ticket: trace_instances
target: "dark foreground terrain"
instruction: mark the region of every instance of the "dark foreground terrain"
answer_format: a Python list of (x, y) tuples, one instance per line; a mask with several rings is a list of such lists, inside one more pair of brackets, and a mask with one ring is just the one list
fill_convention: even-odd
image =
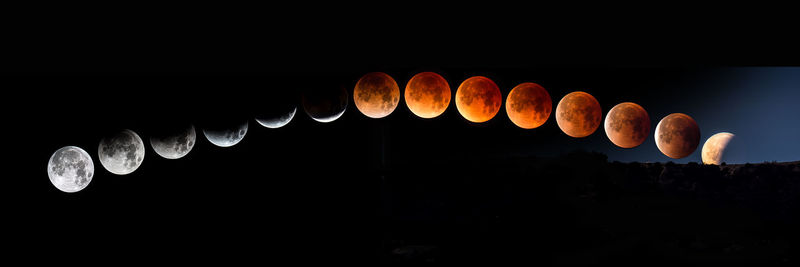
[(498, 262), (535, 262), (547, 265), (623, 263), (632, 264), (681, 263), (773, 263), (796, 264), (800, 250), (800, 162), (711, 166), (696, 164), (607, 162), (605, 155), (577, 152), (555, 159), (498, 159), (493, 162), (465, 162), (456, 173), (446, 171), (415, 175), (412, 167), (395, 174), (403, 178), (389, 181), (391, 200), (385, 217), (388, 225), (383, 238), (383, 261), (391, 263)]

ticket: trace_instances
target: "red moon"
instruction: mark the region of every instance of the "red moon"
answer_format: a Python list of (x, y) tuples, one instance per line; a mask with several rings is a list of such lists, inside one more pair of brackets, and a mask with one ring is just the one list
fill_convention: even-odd
[(648, 114), (642, 106), (631, 102), (625, 102), (614, 106), (608, 113), (605, 120), (604, 127), (606, 134), (613, 144), (623, 148), (632, 148), (641, 145), (645, 140), (649, 134), (651, 122)]
[(541, 86), (535, 83), (528, 82), (520, 84), (513, 88), (507, 97), (506, 104), (506, 109), (509, 119), (516, 125), (525, 129), (531, 129), (536, 128), (544, 124), (551, 114), (552, 108), (552, 101), (548, 92)]
[(456, 95), (456, 107), (463, 117), (472, 122), (480, 123), (492, 119), (498, 112), (500, 108), (502, 100), (501, 92), (496, 84), (488, 78), (481, 76), (474, 76), (464, 81), (457, 90)]
[(355, 104), (358, 110), (368, 117), (375, 118), (382, 118), (392, 113), (399, 103), (399, 98), (400, 94), (398, 85), (392, 77), (385, 73), (379, 72), (374, 72), (363, 75), (356, 84), (353, 95)]
[(415, 75), (408, 81), (404, 94), (406, 103), (411, 112), (422, 118), (433, 118), (442, 114), (447, 108), (451, 99), (451, 90), (449, 85), (445, 79), (437, 73), (431, 72), (423, 72)]
[(663, 118), (657, 125), (655, 135), (655, 141), (658, 148), (664, 155), (675, 159), (684, 158), (694, 152), (699, 144), (700, 138), (700, 132), (699, 127), (695, 120), (686, 114), (678, 113), (673, 113)]
[(602, 117), (602, 111), (599, 102), (590, 94), (580, 91), (576, 91), (564, 96), (558, 104), (556, 110), (556, 121), (560, 129), (566, 134), (572, 137), (579, 138), (585, 137), (591, 135), (600, 125)]

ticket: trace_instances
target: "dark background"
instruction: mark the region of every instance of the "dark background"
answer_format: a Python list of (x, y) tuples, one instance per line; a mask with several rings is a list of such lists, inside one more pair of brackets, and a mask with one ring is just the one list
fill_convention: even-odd
[[(502, 108), (495, 118), (484, 124), (472, 124), (459, 115), (453, 102), (440, 117), (428, 120), (417, 118), (402, 102), (390, 116), (375, 120), (362, 115), (351, 102), (343, 116), (330, 124), (311, 120), (300, 107), (293, 121), (280, 129), (263, 128), (251, 119), (268, 99), (286, 95), (297, 97), (306, 86), (345, 87), (349, 93), (361, 74), (380, 70), (394, 77), (402, 91), (408, 78), (421, 71), (437, 71), (449, 81), (453, 94), (461, 81), (474, 75), (484, 75), (496, 81), (505, 98), (512, 87), (522, 82), (538, 82), (548, 90), (555, 106), (562, 96), (577, 89), (589, 92), (600, 101), (604, 114), (616, 103), (630, 101), (641, 104), (650, 114), (653, 127), (665, 115), (703, 105), (689, 94), (719, 95), (724, 90), (676, 86), (735, 76), (719, 67), (753, 65), (752, 56), (730, 57), (715, 46), (680, 38), (616, 35), (591, 29), (538, 38), (526, 34), (534, 30), (466, 22), (421, 29), (413, 25), (402, 30), (366, 23), (305, 25), (289, 29), (268, 21), (268, 30), (252, 32), (205, 27), (222, 35), (186, 34), (183, 27), (162, 28), (145, 39), (117, 30), (86, 31), (83, 27), (52, 26), (47, 32), (27, 32), (48, 37), (5, 52), (14, 59), (5, 62), (2, 89), (10, 95), (4, 98), (10, 145), (19, 156), (6, 161), (13, 170), (4, 205), (11, 253), (29, 260), (57, 261), (64, 258), (111, 259), (114, 263), (167, 261), (197, 263), (289, 262), (300, 263), (529, 263), (560, 264), (567, 263), (664, 262), (677, 263), (763, 261), (791, 263), (798, 234), (788, 226), (795, 217), (773, 218), (753, 212), (758, 206), (711, 203), (701, 198), (677, 196), (650, 188), (608, 186), (616, 175), (607, 175), (604, 156), (569, 156), (576, 148), (608, 154), (608, 160), (667, 162), (650, 139), (635, 150), (613, 150), (601, 129), (586, 139), (572, 139), (560, 132), (552, 116), (540, 129), (524, 130), (512, 125)], [(96, 157), (97, 144), (105, 132), (130, 128), (144, 138), (147, 148), (143, 165), (131, 175), (117, 176), (104, 170)], [(74, 195), (58, 191), (47, 179), (46, 162), (54, 151), (66, 145), (80, 146), (92, 155), (96, 174), (88, 187)], [(167, 161), (154, 153), (148, 140), (154, 126), (169, 120), (194, 122), (199, 140), (187, 157)], [(197, 123), (207, 116), (249, 117), (249, 131), (242, 142), (230, 148), (213, 147), (203, 136)], [(779, 244), (781, 249), (735, 250), (759, 242)], [(756, 64), (787, 64), (784, 57), (768, 57)], [(692, 250), (698, 239), (710, 250)], [(767, 152), (753, 162), (775, 160)], [(712, 134), (702, 129), (703, 140)], [(786, 144), (794, 140), (776, 139)]]

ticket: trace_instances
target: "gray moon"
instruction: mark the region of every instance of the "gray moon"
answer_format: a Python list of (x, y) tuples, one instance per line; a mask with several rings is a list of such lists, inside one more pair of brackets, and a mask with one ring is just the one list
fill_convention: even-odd
[(111, 173), (119, 175), (124, 175), (132, 173), (142, 164), (145, 153), (145, 148), (144, 143), (137, 133), (127, 129), (102, 139), (99, 145), (98, 152), (98, 156), (102, 166)]
[(279, 116), (271, 117), (261, 116), (263, 117), (256, 117), (255, 120), (261, 125), (265, 127), (273, 129), (282, 127), (288, 124), (292, 120), (296, 113), (297, 108), (293, 107), (290, 111), (286, 113)]
[(181, 131), (172, 132), (157, 136), (151, 136), (150, 141), (151, 145), (156, 153), (157, 154), (167, 159), (177, 159), (186, 156), (192, 149), (196, 141), (196, 133), (194, 125), (190, 125)]
[(310, 117), (316, 121), (326, 123), (334, 121), (343, 115), (348, 105), (348, 95), (344, 88), (340, 88), (339, 90), (334, 89), (330, 90), (319, 90), (306, 92), (303, 96), (302, 101), (303, 107), (305, 111)]
[(721, 164), (723, 154), (729, 143), (735, 135), (731, 133), (722, 132), (713, 135), (705, 142), (702, 148), (701, 152), (701, 158), (703, 163), (706, 164), (718, 165)]
[(220, 147), (230, 147), (239, 143), (245, 136), (248, 130), (249, 123), (245, 119), (245, 121), (237, 126), (232, 127), (228, 128), (207, 128), (202, 130), (206, 138), (213, 144)]
[(50, 158), (48, 164), (48, 175), (51, 182), (56, 188), (64, 192), (70, 193), (77, 192), (85, 188), (92, 180), (94, 172), (94, 167), (93, 162), (89, 154), (84, 150), (75, 146), (67, 146), (57, 150)]

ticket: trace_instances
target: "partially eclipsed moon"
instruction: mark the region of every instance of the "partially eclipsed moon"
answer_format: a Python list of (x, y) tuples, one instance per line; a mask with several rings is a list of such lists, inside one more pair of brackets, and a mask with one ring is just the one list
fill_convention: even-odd
[(498, 112), (501, 106), (502, 98), (501, 93), (497, 85), (491, 79), (481, 76), (474, 76), (464, 81), (457, 90), (456, 95), (456, 107), (463, 117), (472, 122), (480, 123), (492, 119)]
[(360, 78), (355, 87), (353, 95), (355, 104), (358, 110), (370, 118), (382, 118), (392, 113), (399, 103), (400, 94), (398, 85), (392, 77), (385, 73), (379, 72), (373, 72), (367, 74)]
[(261, 125), (268, 128), (274, 129), (282, 127), (288, 124), (292, 120), (296, 113), (296, 107), (292, 107), (281, 115), (265, 116), (264, 115), (256, 117), (256, 121)]
[(613, 144), (623, 148), (632, 148), (641, 145), (645, 140), (649, 134), (651, 122), (648, 113), (640, 105), (630, 102), (625, 102), (614, 106), (608, 113), (605, 120), (604, 127), (606, 134)]
[(405, 89), (405, 101), (409, 109), (414, 114), (422, 118), (433, 118), (442, 114), (447, 108), (451, 99), (451, 90), (449, 84), (443, 77), (436, 73), (432, 72), (424, 72), (414, 75), (409, 81)]
[(230, 147), (239, 143), (245, 136), (248, 130), (249, 122), (246, 120), (234, 123), (233, 121), (227, 125), (219, 124), (212, 127), (206, 127), (203, 132), (207, 139), (213, 144), (220, 147)]
[(722, 161), (722, 157), (727, 146), (732, 139), (735, 135), (731, 133), (723, 132), (712, 135), (705, 143), (701, 151), (701, 159), (704, 164), (708, 164), (719, 165)]
[(516, 125), (525, 129), (531, 129), (536, 128), (544, 124), (551, 114), (552, 108), (552, 101), (548, 92), (541, 86), (535, 83), (523, 83), (513, 88), (507, 97), (506, 104), (506, 111), (511, 121)]
[(129, 174), (136, 170), (141, 164), (145, 155), (145, 148), (142, 139), (134, 132), (127, 129), (102, 139), (98, 148), (98, 156), (102, 166), (110, 172), (114, 174), (121, 175)]
[(566, 134), (572, 137), (579, 138), (591, 135), (600, 125), (602, 118), (602, 112), (600, 104), (592, 95), (581, 91), (577, 91), (568, 94), (561, 99), (556, 108), (556, 121), (560, 129)]
[(332, 89), (327, 90), (321, 89), (309, 90), (303, 94), (302, 99), (303, 108), (310, 117), (316, 121), (326, 123), (334, 121), (343, 115), (348, 105), (348, 94), (344, 88)]
[(700, 132), (699, 127), (695, 120), (686, 114), (678, 113), (673, 113), (663, 118), (657, 125), (655, 135), (655, 141), (660, 151), (668, 157), (676, 159), (683, 158), (689, 155), (695, 151), (699, 143), (700, 137)]
[(186, 127), (177, 127), (170, 129), (166, 129), (158, 133), (151, 136), (150, 141), (154, 151), (159, 155), (167, 159), (177, 159), (185, 156), (191, 151), (196, 141), (196, 132), (193, 125), (183, 125)]
[(52, 184), (58, 189), (64, 192), (70, 193), (77, 192), (85, 188), (91, 181), (93, 177), (94, 169), (93, 161), (88, 153), (84, 150), (75, 146), (67, 146), (57, 150), (49, 159), (47, 168), (48, 172), (48, 176)]

